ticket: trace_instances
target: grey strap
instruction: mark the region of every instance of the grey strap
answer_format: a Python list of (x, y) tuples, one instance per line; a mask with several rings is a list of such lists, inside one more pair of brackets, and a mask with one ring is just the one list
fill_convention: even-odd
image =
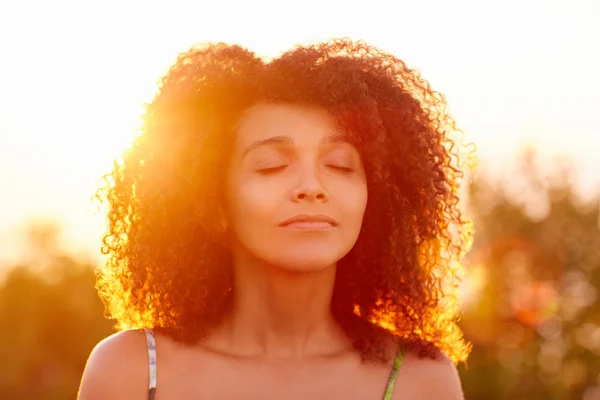
[(156, 346), (155, 337), (154, 333), (152, 329), (144, 329), (146, 337), (147, 346), (149, 363), (149, 387), (148, 400), (154, 400), (155, 396), (156, 389), (157, 383), (157, 369)]

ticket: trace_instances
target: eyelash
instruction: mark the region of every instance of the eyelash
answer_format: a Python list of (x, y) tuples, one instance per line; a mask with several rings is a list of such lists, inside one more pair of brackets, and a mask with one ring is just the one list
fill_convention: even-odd
[(339, 166), (333, 165), (326, 165), (327, 167), (343, 172), (348, 173), (353, 172), (353, 169), (352, 169), (348, 167)]
[[(257, 170), (257, 172), (263, 175), (270, 175), (282, 171), (286, 168), (287, 168), (287, 165), (283, 165), (269, 168), (265, 168)], [(335, 170), (346, 173), (350, 173), (353, 172), (353, 169), (348, 167), (339, 166), (327, 164), (326, 167), (328, 167)]]
[(268, 168), (265, 168), (257, 170), (257, 172), (263, 175), (269, 175), (274, 174), (281, 171), (286, 168), (287, 168), (287, 165), (282, 165), (280, 166)]

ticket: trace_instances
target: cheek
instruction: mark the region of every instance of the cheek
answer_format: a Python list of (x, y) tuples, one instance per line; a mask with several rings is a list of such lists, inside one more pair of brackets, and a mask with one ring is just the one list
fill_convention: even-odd
[(368, 193), (367, 189), (366, 184), (361, 192), (361, 196), (359, 197), (359, 201), (357, 201), (357, 210), (358, 210), (360, 214), (361, 222), (362, 224), (362, 219), (364, 215), (366, 208), (368, 200)]
[(274, 190), (271, 185), (251, 179), (242, 179), (234, 180), (230, 186), (228, 201), (228, 205), (230, 217), (237, 231), (243, 231), (259, 227), (266, 224), (271, 225), (275, 221), (277, 209), (281, 195)]
[(344, 240), (348, 246), (348, 252), (355, 244), (359, 237), (362, 228), (365, 210), (367, 205), (368, 197), (367, 189), (366, 184), (354, 187), (352, 191), (348, 191), (344, 200), (344, 220), (346, 221), (345, 228), (343, 231)]
[(358, 231), (361, 229), (368, 199), (366, 187), (356, 192), (356, 197), (354, 198), (350, 208), (355, 225), (355, 228), (357, 231), (356, 235), (358, 235)]
[(367, 205), (368, 194), (366, 182), (358, 181), (360, 182), (354, 182), (346, 185), (337, 193), (340, 198), (340, 207), (347, 217), (355, 223), (362, 223), (362, 219)]

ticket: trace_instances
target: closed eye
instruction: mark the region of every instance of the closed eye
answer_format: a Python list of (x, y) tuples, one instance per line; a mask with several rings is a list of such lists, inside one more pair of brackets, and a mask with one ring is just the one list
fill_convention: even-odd
[(257, 172), (263, 175), (269, 175), (274, 174), (283, 170), (288, 167), (286, 166), (288, 165), (280, 165), (280, 166), (265, 168), (258, 169)]
[(337, 170), (342, 172), (346, 172), (348, 173), (353, 172), (353, 169), (348, 167), (336, 165), (327, 164), (326, 166), (332, 169)]

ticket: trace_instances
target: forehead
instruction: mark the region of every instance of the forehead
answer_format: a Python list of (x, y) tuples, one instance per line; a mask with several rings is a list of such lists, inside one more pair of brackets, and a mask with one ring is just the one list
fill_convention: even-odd
[(258, 104), (247, 110), (240, 120), (237, 131), (237, 142), (242, 145), (258, 140), (264, 139), (274, 136), (288, 136), (295, 141), (304, 140), (320, 140), (333, 134), (340, 134), (339, 129), (334, 118), (325, 110), (298, 105), (276, 104)]

